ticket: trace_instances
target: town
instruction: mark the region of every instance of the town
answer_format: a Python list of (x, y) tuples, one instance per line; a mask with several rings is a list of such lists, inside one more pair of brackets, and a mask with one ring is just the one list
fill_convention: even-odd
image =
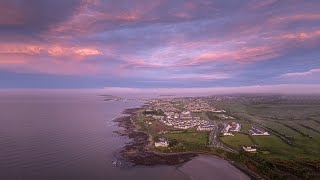
[[(210, 134), (209, 140), (210, 138), (212, 144), (219, 144), (215, 146), (224, 147), (228, 150), (230, 149), (226, 143), (220, 143), (219, 137), (228, 136), (234, 136), (237, 134), (242, 133), (254, 136), (267, 136), (271, 134), (261, 128), (253, 126), (249, 130), (244, 131), (240, 122), (236, 121), (236, 118), (229, 114), (226, 110), (210, 105), (206, 98), (195, 98), (191, 97), (189, 98), (158, 98), (149, 100), (147, 108), (143, 111), (143, 115), (148, 118), (151, 118), (168, 127), (171, 127), (177, 130), (187, 130), (191, 132), (195, 131), (202, 132), (206, 132)], [(169, 140), (162, 136), (154, 142), (156, 147), (169, 147)], [(241, 149), (248, 152), (255, 152), (258, 150), (254, 147), (248, 146), (248, 147), (243, 145)], [(152, 125), (152, 121), (146, 121), (147, 125)], [(172, 131), (170, 133), (181, 132), (179, 131)]]
[[(318, 154), (319, 144), (317, 140), (320, 131), (318, 127), (319, 120), (315, 116), (318, 112), (317, 108), (311, 107), (315, 101), (311, 101), (306, 97), (279, 96), (275, 95), (269, 96), (245, 95), (228, 95), (224, 96), (188, 97), (159, 97), (146, 99), (143, 108), (137, 110), (137, 114), (131, 120), (136, 124), (138, 129), (149, 135), (148, 150), (162, 154), (197, 153), (211, 154), (225, 158), (249, 167), (253, 166), (255, 172), (257, 167), (261, 169), (259, 172), (267, 176), (271, 173), (279, 175), (277, 166), (288, 165), (287, 161), (278, 161), (277, 159), (284, 157), (288, 159), (305, 158), (310, 158), (306, 162), (314, 167), (318, 167), (316, 162), (311, 160)], [(305, 107), (309, 114), (304, 113), (296, 110), (297, 106)], [(307, 172), (302, 168), (305, 164), (294, 164), (302, 170), (299, 173)], [(299, 148), (307, 145), (314, 148), (299, 151)], [(284, 170), (291, 173), (297, 170), (289, 168)], [(290, 109), (290, 111), (283, 111), (283, 107)], [(275, 167), (271, 172), (270, 167)]]
[[(194, 104), (187, 100), (182, 101), (177, 101), (170, 99), (157, 99), (150, 102), (150, 109), (145, 111), (146, 116), (151, 116), (154, 118), (159, 120), (168, 126), (172, 126), (178, 129), (188, 129), (195, 128), (199, 131), (209, 131), (213, 130), (214, 126), (213, 122), (206, 120), (195, 114), (195, 113), (199, 113), (207, 111), (218, 112), (225, 112), (222, 110), (218, 110), (214, 108), (210, 108), (210, 107), (207, 103), (200, 101), (202, 100), (197, 100)], [(185, 104), (184, 107), (180, 105)]]

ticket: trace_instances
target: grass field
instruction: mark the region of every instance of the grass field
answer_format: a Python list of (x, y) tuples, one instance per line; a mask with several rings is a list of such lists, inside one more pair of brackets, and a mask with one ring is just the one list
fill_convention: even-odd
[(241, 131), (245, 133), (249, 133), (248, 132), (252, 127), (254, 125), (247, 123), (243, 123), (241, 124), (242, 128)]
[(193, 116), (201, 117), (199, 118), (204, 119), (205, 119), (205, 118), (201, 112), (195, 112), (191, 114), (193, 114)]
[[(173, 133), (174, 130), (169, 129), (167, 134), (153, 133), (163, 129), (162, 125), (155, 122), (152, 124), (141, 122), (150, 120), (143, 119), (139, 122), (143, 129), (149, 132), (156, 138), (163, 136), (169, 139), (170, 147), (155, 149), (165, 153), (182, 152), (202, 152), (215, 154), (245, 166), (249, 169), (261, 175), (266, 179), (316, 179), (313, 177), (320, 177), (319, 169), (320, 165), (320, 97), (293, 96), (275, 95), (239, 95), (217, 96), (203, 97), (203, 101), (216, 108), (224, 109), (227, 113), (220, 113), (206, 112), (210, 119), (215, 121), (220, 129), (222, 123), (236, 122), (241, 124), (242, 128), (241, 133), (236, 133), (232, 136), (219, 137), (222, 143), (238, 151), (238, 153), (234, 153), (216, 147), (208, 146), (208, 133), (203, 133), (192, 130), (180, 131), (180, 133)], [(270, 136), (252, 136), (245, 133), (254, 126), (265, 130), (271, 134)], [(257, 153), (248, 153), (241, 150), (243, 146), (254, 146), (258, 148)], [(222, 114), (230, 115), (236, 119), (224, 119), (218, 116)], [(181, 102), (189, 101), (193, 101), (191, 98), (181, 99)], [(192, 115), (203, 116), (200, 112)]]
[(142, 115), (140, 115), (138, 116), (133, 118), (133, 120), (137, 126), (138, 125), (141, 129), (141, 130), (150, 134), (154, 137), (158, 136), (159, 132), (168, 131), (175, 131), (176, 129), (170, 126), (166, 126), (166, 125), (150, 117), (146, 117)]
[[(203, 152), (217, 154), (235, 162), (242, 164), (253, 171), (263, 175), (264, 179), (320, 179), (315, 177), (320, 177), (319, 169), (320, 157), (320, 97), (272, 95), (248, 95), (235, 95), (204, 97), (203, 100), (213, 107), (226, 110), (225, 114), (237, 118), (235, 119), (224, 119), (219, 117), (219, 113), (206, 112), (210, 119), (221, 125), (223, 123), (237, 122), (241, 124), (242, 128), (241, 133), (236, 133), (235, 136), (229, 136), (219, 137), (222, 143), (236, 150), (240, 150), (242, 146), (256, 146), (258, 149), (257, 153), (249, 153), (242, 151), (238, 153), (233, 153), (208, 146), (208, 134), (187, 131), (179, 134), (172, 133), (161, 135), (167, 137), (171, 143), (169, 147), (160, 149), (163, 152)], [(246, 134), (252, 126), (258, 127), (265, 130), (271, 134), (270, 136), (251, 136)], [(149, 128), (154, 129), (151, 125)]]
[(164, 134), (162, 135), (168, 139), (170, 144), (168, 148), (156, 148), (159, 150), (166, 153), (171, 152), (169, 153), (178, 152), (185, 152), (189, 151), (196, 152), (207, 152), (211, 149), (207, 146), (208, 144), (208, 133), (192, 132), (188, 132), (184, 133), (174, 133)]
[(206, 112), (207, 116), (212, 120), (234, 120), (232, 119), (226, 119), (221, 116), (223, 115), (227, 115), (228, 117), (228, 114), (224, 113), (210, 112)]
[(283, 125), (276, 122), (264, 120), (262, 120), (258, 122), (278, 132), (280, 132), (289, 136), (295, 137), (300, 136), (300, 134), (293, 130)]
[(269, 152), (270, 150), (270, 154), (266, 155), (269, 157), (278, 158), (282, 158), (286, 157), (285, 154), (288, 154), (288, 150), (289, 151), (293, 148), (287, 144), (282, 142), (282, 140), (277, 137), (272, 135), (273, 136), (254, 136), (252, 137), (260, 148), (266, 148)]
[(249, 136), (244, 134), (237, 133), (233, 136), (224, 136), (219, 138), (223, 141), (223, 142), (231, 147), (238, 149), (239, 149), (243, 146), (253, 146), (255, 145), (253, 141), (251, 140)]
[[(253, 137), (258, 146), (269, 150), (271, 154), (263, 155), (262, 156), (272, 159), (277, 159), (277, 158), (294, 160), (301, 159), (307, 159), (320, 160), (320, 123), (316, 120), (320, 118), (320, 99), (316, 100), (313, 98), (305, 100), (301, 97), (297, 98), (295, 97), (291, 98), (267, 97), (263, 97), (263, 100), (256, 101), (256, 99), (251, 101), (250, 97), (246, 99), (242, 98), (229, 100), (220, 101), (214, 105), (216, 105), (236, 115), (238, 119), (246, 120), (256, 124), (257, 125), (263, 125), (273, 130), (276, 135), (271, 136)], [(279, 136), (292, 142), (291, 146), (277, 136)], [(250, 125), (243, 125), (243, 129), (247, 129)], [(237, 142), (230, 142), (233, 144), (237, 144)]]
[(194, 143), (205, 145), (209, 144), (208, 143), (208, 133), (202, 133), (202, 132), (197, 133), (199, 132), (195, 133), (182, 133), (166, 134), (163, 136), (169, 139), (173, 139), (179, 141), (179, 142)]
[(293, 121), (296, 123), (300, 125), (300, 126), (303, 125), (307, 127), (311, 127), (313, 129), (317, 132), (319, 133), (320, 131), (320, 123), (316, 122), (318, 121), (310, 120), (300, 120), (296, 121)]
[(282, 142), (278, 137), (274, 136), (254, 136), (253, 138), (257, 143), (259, 147), (266, 148), (271, 153), (265, 156), (272, 159), (309, 159), (311, 160), (318, 159), (319, 155), (318, 149), (316, 148), (320, 148), (319, 144), (314, 144), (310, 146), (310, 144), (307, 139), (300, 139), (298, 144), (292, 147)]

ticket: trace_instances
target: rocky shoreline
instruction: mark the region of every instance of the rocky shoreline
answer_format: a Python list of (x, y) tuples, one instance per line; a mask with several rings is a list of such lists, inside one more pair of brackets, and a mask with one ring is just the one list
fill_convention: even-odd
[(180, 165), (193, 159), (199, 155), (195, 153), (188, 153), (170, 154), (166, 155), (157, 153), (152, 151), (148, 149), (148, 145), (150, 144), (149, 135), (144, 132), (139, 131), (130, 118), (136, 115), (136, 112), (141, 108), (136, 108), (134, 109), (127, 109), (122, 113), (127, 115), (115, 119), (114, 121), (117, 122), (119, 127), (125, 128), (126, 129), (114, 132), (122, 136), (127, 136), (132, 140), (130, 143), (126, 144), (124, 148), (121, 152), (122, 157), (129, 161), (135, 165), (155, 166), (156, 165)]
[[(119, 127), (123, 127), (125, 130), (114, 131), (121, 136), (125, 136), (129, 137), (132, 141), (124, 146), (123, 150), (120, 151), (120, 154), (124, 160), (129, 162), (133, 165), (153, 166), (162, 165), (182, 165), (187, 162), (200, 155), (199, 153), (183, 153), (167, 154), (159, 153), (149, 150), (148, 148), (150, 145), (150, 138), (148, 134), (144, 132), (138, 130), (138, 128), (131, 119), (133, 116), (137, 115), (137, 111), (142, 108), (136, 108), (132, 109), (127, 109), (123, 111), (124, 116), (114, 119), (115, 122), (117, 122)], [(226, 159), (230, 163), (246, 174), (252, 179), (260, 179), (259, 175), (256, 174), (239, 164)]]

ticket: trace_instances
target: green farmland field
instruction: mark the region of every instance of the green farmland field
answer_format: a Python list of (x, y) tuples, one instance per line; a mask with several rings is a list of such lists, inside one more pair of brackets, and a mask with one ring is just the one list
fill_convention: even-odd
[(231, 147), (238, 149), (239, 149), (243, 146), (253, 146), (255, 145), (253, 141), (251, 140), (249, 136), (244, 134), (237, 133), (233, 136), (224, 136), (220, 138), (223, 142)]

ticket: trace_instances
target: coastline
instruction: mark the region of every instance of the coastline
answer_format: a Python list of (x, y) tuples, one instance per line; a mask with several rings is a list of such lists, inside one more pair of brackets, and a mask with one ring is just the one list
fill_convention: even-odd
[(252, 179), (261, 179), (259, 175), (249, 170), (241, 164), (235, 162), (224, 157), (212, 154), (208, 152), (188, 152), (170, 153), (170, 154), (158, 152), (152, 150), (148, 147), (151, 147), (153, 142), (151, 137), (148, 133), (141, 131), (137, 125), (136, 126), (132, 120), (133, 116), (137, 115), (137, 111), (143, 109), (143, 105), (141, 108), (135, 108), (125, 109), (122, 113), (123, 116), (114, 119), (114, 122), (117, 122), (119, 127), (125, 128), (122, 130), (116, 131), (114, 132), (121, 136), (126, 136), (130, 138), (131, 142), (125, 145), (123, 149), (120, 152), (120, 156), (134, 165), (148, 166), (167, 165), (174, 165), (181, 166), (195, 158), (200, 156), (205, 155), (211, 156), (226, 161), (231, 165), (245, 174)]
[(129, 137), (132, 141), (124, 146), (124, 149), (120, 152), (123, 157), (135, 165), (155, 166), (158, 165), (181, 165), (189, 161), (198, 156), (198, 153), (180, 153), (170, 154), (158, 153), (150, 150), (149, 148), (152, 143), (148, 134), (142, 131), (140, 131), (138, 127), (132, 122), (131, 118), (135, 115), (137, 110), (142, 108), (135, 108), (133, 109), (127, 109), (123, 111), (123, 116), (113, 120), (118, 123), (118, 126), (124, 128), (125, 130), (116, 131), (114, 132), (120, 135)]

